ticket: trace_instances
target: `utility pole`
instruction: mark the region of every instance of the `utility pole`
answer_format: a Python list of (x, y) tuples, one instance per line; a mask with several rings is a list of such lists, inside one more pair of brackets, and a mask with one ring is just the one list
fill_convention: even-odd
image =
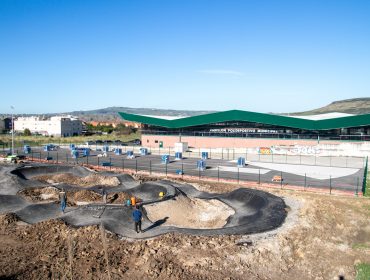
[(12, 109), (11, 119), (12, 125), (12, 146), (11, 155), (14, 155), (14, 106), (9, 107)]

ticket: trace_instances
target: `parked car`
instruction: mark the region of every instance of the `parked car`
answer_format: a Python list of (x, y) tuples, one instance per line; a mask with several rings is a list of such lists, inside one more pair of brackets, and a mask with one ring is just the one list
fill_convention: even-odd
[(135, 139), (134, 141), (133, 139), (133, 143), (136, 145), (141, 145), (141, 140), (139, 139)]

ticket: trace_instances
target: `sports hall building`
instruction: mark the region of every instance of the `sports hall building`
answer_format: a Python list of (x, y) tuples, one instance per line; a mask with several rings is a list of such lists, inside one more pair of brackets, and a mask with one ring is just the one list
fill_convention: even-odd
[(334, 144), (346, 142), (361, 142), (370, 141), (370, 114), (354, 115), (339, 113), (332, 113), (309, 116), (287, 116), (252, 112), (237, 110), (233, 110), (188, 117), (170, 118), (131, 114), (120, 112), (120, 116), (125, 120), (141, 124), (142, 140), (142, 145), (149, 147), (173, 147), (176, 142), (187, 142), (189, 147), (200, 148), (237, 148), (282, 145), (300, 145), (313, 146), (319, 144)]

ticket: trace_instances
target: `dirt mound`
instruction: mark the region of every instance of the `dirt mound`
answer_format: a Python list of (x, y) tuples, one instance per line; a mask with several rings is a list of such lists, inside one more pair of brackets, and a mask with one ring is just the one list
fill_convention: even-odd
[(36, 188), (28, 189), (21, 190), (18, 194), (23, 197), (27, 200), (32, 202), (47, 201), (58, 201), (59, 199), (59, 191), (57, 188), (53, 187), (44, 187), (40, 188)]
[(75, 192), (74, 192), (70, 195), (70, 199), (72, 199), (75, 203), (80, 202), (102, 202), (102, 196), (93, 191), (87, 190), (80, 190)]
[(0, 217), (0, 225), (5, 226), (15, 223), (15, 222), (19, 221), (19, 219), (17, 215), (13, 213), (6, 213), (8, 214), (2, 215)]
[(80, 177), (76, 176), (71, 173), (61, 173), (59, 174), (41, 175), (33, 177), (34, 179), (51, 184), (65, 183), (71, 185), (75, 185), (83, 187), (90, 187), (98, 185), (113, 186), (117, 186), (121, 183), (118, 178), (113, 176), (105, 176), (97, 174), (92, 174), (85, 177)]
[(171, 225), (186, 228), (198, 228), (202, 229), (219, 228), (223, 227), (227, 223), (227, 218), (235, 213), (235, 212), (232, 208), (220, 201), (215, 199), (211, 200), (207, 200), (194, 198), (189, 198), (184, 196), (180, 196), (175, 199), (169, 200), (159, 203), (144, 206), (145, 208), (149, 219), (153, 222), (166, 218), (166, 225)]

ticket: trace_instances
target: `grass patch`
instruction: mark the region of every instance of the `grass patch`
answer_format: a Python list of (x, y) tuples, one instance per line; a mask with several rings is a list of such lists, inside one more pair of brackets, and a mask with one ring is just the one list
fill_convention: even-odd
[(353, 244), (352, 248), (355, 249), (370, 249), (370, 244), (364, 243), (356, 243), (354, 244)]
[(362, 263), (363, 264), (358, 264), (356, 267), (356, 280), (369, 280), (370, 278), (370, 264)]
[(369, 173), (368, 171), (367, 176), (365, 191), (364, 196), (369, 197), (370, 197), (370, 171)]
[[(36, 146), (51, 143), (59, 145), (62, 144), (68, 144), (72, 143), (76, 144), (80, 144), (84, 143), (88, 141), (100, 140), (102, 141), (109, 140), (113, 141), (118, 140), (125, 142), (141, 138), (141, 134), (139, 132), (133, 133), (127, 135), (117, 135), (113, 134), (103, 135), (81, 136), (65, 137), (57, 137), (35, 136), (27, 136), (15, 135), (15, 148), (22, 148), (26, 144), (32, 146)], [(11, 145), (11, 135), (0, 135), (0, 142), (6, 143), (5, 148), (10, 147)], [(3, 146), (1, 143), (0, 150)]]

